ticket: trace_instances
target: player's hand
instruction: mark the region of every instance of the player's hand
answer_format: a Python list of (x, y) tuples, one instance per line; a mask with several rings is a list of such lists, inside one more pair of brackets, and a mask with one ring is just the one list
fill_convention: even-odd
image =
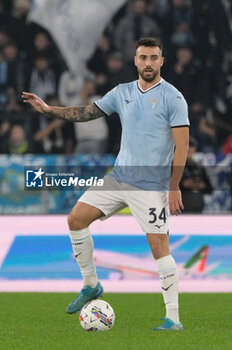
[(46, 104), (43, 100), (36, 95), (32, 93), (23, 92), (22, 95), (23, 102), (26, 103), (30, 104), (34, 109), (40, 113), (46, 113), (50, 112), (51, 108), (51, 107)]
[(169, 206), (170, 214), (173, 215), (177, 215), (181, 214), (181, 210), (185, 209), (184, 208), (182, 201), (182, 197), (181, 192), (180, 190), (170, 190), (169, 195)]

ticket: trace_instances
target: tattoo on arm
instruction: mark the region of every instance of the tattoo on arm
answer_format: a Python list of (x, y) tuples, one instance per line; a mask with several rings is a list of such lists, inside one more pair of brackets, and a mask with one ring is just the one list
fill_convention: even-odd
[(51, 111), (47, 113), (48, 116), (53, 117), (59, 118), (67, 121), (80, 122), (85, 122), (96, 119), (101, 117), (105, 114), (93, 104), (81, 107), (52, 107)]

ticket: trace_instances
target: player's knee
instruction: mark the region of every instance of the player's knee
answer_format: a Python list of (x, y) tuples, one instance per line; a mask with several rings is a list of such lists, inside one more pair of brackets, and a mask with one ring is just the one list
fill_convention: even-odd
[(69, 229), (72, 230), (80, 230), (87, 227), (88, 226), (83, 220), (80, 216), (77, 210), (74, 214), (73, 210), (68, 216), (68, 220), (67, 218)]

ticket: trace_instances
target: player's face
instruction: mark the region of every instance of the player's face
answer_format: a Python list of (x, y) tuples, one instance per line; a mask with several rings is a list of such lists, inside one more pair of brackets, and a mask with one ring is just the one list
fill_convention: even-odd
[(160, 69), (163, 64), (164, 60), (164, 57), (162, 57), (162, 53), (159, 47), (149, 47), (141, 46), (136, 50), (135, 62), (136, 68), (137, 66), (139, 76), (145, 81), (148, 82), (153, 82), (156, 78), (156, 77), (160, 75)]

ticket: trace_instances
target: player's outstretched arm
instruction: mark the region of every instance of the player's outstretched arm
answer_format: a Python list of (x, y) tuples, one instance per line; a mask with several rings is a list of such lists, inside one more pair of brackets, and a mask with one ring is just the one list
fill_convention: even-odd
[(23, 102), (31, 105), (34, 109), (40, 113), (46, 114), (51, 117), (56, 117), (67, 121), (80, 122), (85, 122), (99, 118), (103, 116), (103, 112), (102, 112), (93, 104), (85, 106), (77, 107), (55, 107), (47, 105), (43, 100), (36, 95), (32, 93), (23, 92), (22, 96)]

